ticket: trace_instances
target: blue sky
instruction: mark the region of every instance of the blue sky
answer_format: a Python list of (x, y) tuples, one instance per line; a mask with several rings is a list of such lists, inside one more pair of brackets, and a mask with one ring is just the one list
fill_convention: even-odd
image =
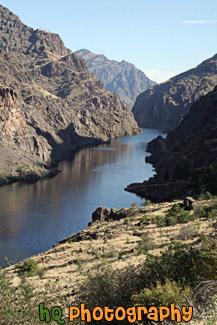
[(98, 54), (104, 53), (109, 59), (129, 61), (142, 70), (153, 80), (160, 82), (197, 65), (217, 52), (217, 0), (89, 0), (39, 0), (35, 1), (25, 0), (4, 0), (0, 3), (19, 16), (24, 23), (34, 28), (39, 28), (51, 31), (59, 34), (67, 47), (74, 51), (86, 48)]

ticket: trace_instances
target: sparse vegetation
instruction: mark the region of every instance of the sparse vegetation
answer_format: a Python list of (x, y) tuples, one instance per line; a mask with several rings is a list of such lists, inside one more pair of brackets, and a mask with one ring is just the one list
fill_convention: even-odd
[[(164, 205), (163, 214), (161, 209), (156, 213), (155, 205), (151, 205), (151, 213), (145, 209), (139, 208), (135, 216), (112, 222), (102, 224), (102, 230), (97, 223), (92, 225), (93, 229), (88, 228), (87, 233), (99, 230), (100, 235), (96, 241), (91, 239), (88, 244), (83, 231), (84, 241), (67, 244), (71, 239), (65, 241), (66, 249), (68, 249), (71, 260), (65, 260), (67, 267), (67, 276), (68, 282), (63, 284), (62, 279), (57, 276), (54, 285), (57, 291), (64, 291), (64, 300), (61, 306), (66, 307), (66, 297), (72, 296), (74, 306), (84, 301), (87, 308), (92, 309), (96, 306), (107, 306), (114, 308), (121, 306), (128, 308), (139, 304), (154, 305), (174, 303), (178, 305), (182, 303), (188, 306), (191, 302), (196, 310), (195, 315), (203, 311), (203, 319), (211, 323), (215, 316), (210, 308), (212, 302), (211, 298), (217, 295), (217, 286), (212, 284), (213, 290), (198, 290), (198, 284), (205, 282), (217, 283), (217, 253), (213, 227), (215, 223), (212, 218), (204, 217), (203, 213), (215, 210), (214, 199), (206, 204), (200, 203), (210, 210), (198, 209), (198, 214), (185, 211), (180, 204), (173, 204)], [(24, 266), (20, 270), (20, 280), (37, 282), (36, 278), (28, 279), (28, 273), (39, 275), (35, 269), (40, 269), (40, 262), (35, 264), (30, 261)], [(181, 225), (171, 228), (164, 221), (172, 217)], [(77, 288), (70, 293), (67, 286), (70, 280), (70, 288), (73, 287), (75, 275), (79, 280)], [(170, 241), (174, 239), (189, 240), (188, 245), (180, 241)], [(129, 266), (130, 261), (142, 263), (137, 266)], [(199, 219), (188, 224), (182, 220), (192, 220), (197, 217)], [(119, 243), (117, 248), (117, 240), (118, 230), (121, 234)], [(51, 304), (57, 304), (54, 294)], [(196, 242), (195, 246), (191, 248), (189, 242)], [(62, 248), (57, 246), (55, 255), (59, 249), (62, 253)], [(51, 276), (50, 271), (46, 271), (46, 275)], [(68, 274), (72, 274), (72, 278), (68, 279)], [(50, 261), (47, 257), (43, 262)], [(204, 225), (209, 228), (208, 233)], [(69, 273), (70, 263), (72, 267)], [(119, 266), (124, 268), (117, 270)], [(162, 249), (161, 253), (158, 248)]]
[(118, 255), (118, 259), (122, 259), (123, 256), (127, 254), (127, 252), (125, 251), (120, 251)]
[(171, 208), (167, 211), (166, 215), (149, 215), (145, 214), (140, 220), (141, 224), (143, 224), (147, 225), (152, 223), (157, 225), (159, 227), (164, 227), (173, 226), (177, 224), (179, 224), (186, 223), (195, 219), (198, 217), (196, 214), (191, 214), (187, 211), (186, 211), (178, 204), (174, 204), (172, 208)]
[(154, 249), (155, 245), (154, 244), (153, 238), (151, 236), (149, 232), (145, 232), (141, 238), (141, 241), (139, 242), (137, 247), (139, 254), (145, 253), (152, 249)]
[(147, 206), (151, 205), (151, 200), (147, 199), (145, 202), (145, 206)]
[(156, 286), (152, 286), (150, 289), (148, 288), (143, 289), (140, 294), (132, 296), (132, 299), (135, 305), (148, 307), (153, 306), (159, 307), (160, 306), (168, 306), (173, 303), (179, 304), (186, 303), (186, 297), (190, 297), (192, 290), (189, 286), (187, 286), (183, 289), (179, 284), (174, 281), (172, 282), (168, 280), (166, 280), (166, 281), (163, 285), (159, 282), (157, 282)]
[(43, 274), (43, 270), (40, 270), (38, 266), (36, 261), (32, 259), (28, 259), (23, 262), (23, 263), (16, 265), (16, 270), (18, 274), (22, 277), (23, 276), (31, 277), (37, 275), (41, 277)]
[(206, 325), (210, 325), (217, 324), (217, 296), (216, 294), (213, 298), (212, 296), (213, 304), (213, 313), (208, 315), (207, 317), (207, 321)]
[[(87, 276), (82, 285), (79, 292), (78, 303), (83, 300), (91, 310), (96, 306), (108, 306), (115, 308), (120, 305), (126, 308), (135, 305), (156, 306), (174, 303), (178, 304), (185, 303), (187, 298), (191, 298), (191, 293), (201, 281), (213, 279), (213, 281), (217, 281), (217, 252), (214, 248), (215, 244), (213, 241), (206, 249), (193, 248), (178, 242), (173, 242), (164, 253), (159, 256), (154, 256), (147, 253), (147, 258), (144, 264), (136, 268), (129, 267), (123, 270), (115, 270), (110, 268)], [(210, 299), (207, 300), (207, 293), (201, 292), (196, 295), (194, 290), (193, 299), (195, 295), (194, 303), (199, 304), (204, 303), (203, 308), (209, 308)]]
[(179, 240), (186, 240), (194, 238), (194, 236), (198, 234), (197, 230), (191, 225), (184, 225), (180, 228), (179, 233)]
[(25, 278), (22, 278), (18, 289), (11, 284), (11, 279), (7, 275), (6, 270), (0, 270), (0, 323), (10, 325), (18, 324), (29, 325), (29, 324), (34, 325), (39, 323), (38, 314), (38, 305), (43, 299), (46, 291), (46, 297), (49, 293), (48, 287), (45, 288), (45, 292), (38, 292), (33, 289), (31, 285), (26, 282)]
[(217, 215), (217, 203), (215, 203), (210, 206), (201, 206), (199, 211), (199, 215), (201, 218), (212, 219), (216, 219)]
[(124, 224), (126, 225), (130, 225), (131, 223), (129, 217), (126, 217), (124, 220)]
[(75, 262), (79, 269), (83, 268), (82, 267), (82, 262), (80, 258), (81, 257), (78, 257)]
[(186, 223), (189, 221), (193, 220), (195, 217), (188, 212), (184, 210), (185, 209), (179, 206), (181, 205), (177, 204), (174, 204), (172, 208), (167, 211), (165, 218), (165, 225), (168, 226), (174, 225), (180, 223)]
[[(135, 217), (135, 216), (137, 213), (139, 209), (138, 205), (136, 204), (138, 203), (134, 203), (130, 206), (132, 207), (127, 211), (127, 217), (131, 219), (131, 218)], [(126, 217), (125, 219), (127, 219)]]

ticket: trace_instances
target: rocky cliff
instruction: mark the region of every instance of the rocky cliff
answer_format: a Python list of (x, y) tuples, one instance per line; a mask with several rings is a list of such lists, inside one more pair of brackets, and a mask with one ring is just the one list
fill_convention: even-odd
[(155, 82), (151, 81), (145, 74), (144, 72), (138, 69), (132, 64), (125, 61), (117, 62), (119, 61), (111, 60), (107, 59), (103, 54), (99, 55), (95, 54), (88, 50), (83, 49), (75, 52), (75, 53), (84, 59), (88, 64), (90, 71), (95, 74), (103, 83), (104, 87), (108, 90), (117, 94), (123, 102), (131, 109), (134, 104), (136, 98), (139, 94), (155, 84)]
[(194, 68), (176, 76), (165, 82), (148, 89), (137, 97), (136, 102), (132, 109), (136, 120), (141, 127), (155, 127), (173, 129), (179, 124), (184, 115), (188, 113), (192, 104), (197, 101), (200, 97), (205, 95), (212, 90), (217, 83), (217, 54), (211, 58), (201, 63), (201, 64)]
[(147, 149), (152, 154), (145, 159), (154, 165), (156, 171), (156, 175), (143, 183), (135, 183), (128, 186), (127, 190), (156, 201), (167, 199), (175, 197), (180, 197), (187, 194), (197, 194), (208, 191), (213, 194), (217, 194), (217, 101), (217, 86), (213, 91), (209, 93), (192, 106), (189, 113), (183, 119), (179, 126), (169, 133), (165, 140), (160, 136), (150, 142)]
[(29, 177), (37, 177), (49, 173), (50, 165), (64, 158), (70, 151), (86, 145), (97, 144), (115, 137), (134, 134), (141, 132), (132, 114), (116, 95), (105, 90), (101, 81), (96, 78), (89, 70), (86, 62), (66, 48), (59, 35), (44, 31), (32, 29), (23, 24), (17, 16), (4, 7), (0, 6), (0, 96), (0, 117), (1, 151), (1, 172), (0, 184), (9, 179)]

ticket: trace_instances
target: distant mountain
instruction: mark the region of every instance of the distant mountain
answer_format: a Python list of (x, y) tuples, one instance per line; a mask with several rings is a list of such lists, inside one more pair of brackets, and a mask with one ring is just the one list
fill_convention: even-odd
[(90, 51), (86, 49), (82, 49), (74, 53), (84, 59), (88, 64), (90, 71), (96, 75), (103, 83), (104, 86), (108, 91), (115, 92), (123, 102), (130, 108), (132, 108), (137, 96), (144, 91), (155, 84), (155, 82), (151, 81), (145, 74), (144, 72), (138, 69), (132, 64), (125, 61), (117, 62), (119, 61), (111, 60), (107, 59), (103, 54), (99, 55), (95, 54)]
[(153, 164), (156, 171), (156, 175), (143, 183), (130, 184), (126, 190), (156, 201), (178, 198), (188, 195), (197, 194), (208, 191), (213, 194), (217, 194), (217, 86), (216, 88), (191, 106), (190, 111), (183, 119), (179, 126), (169, 133), (165, 140), (160, 136), (148, 143), (147, 151), (151, 152), (151, 156), (146, 157), (146, 161)]
[(0, 136), (0, 184), (10, 181), (24, 179), (33, 179), (47, 174), (51, 165), (66, 157), (71, 151), (86, 145), (101, 143), (115, 137), (141, 133), (131, 111), (120, 100), (117, 95), (109, 92), (104, 88), (102, 83), (94, 74), (90, 73), (86, 62), (66, 48), (59, 35), (40, 30), (35, 30), (23, 24), (20, 19), (6, 8), (0, 5)]
[(180, 122), (184, 115), (186, 115), (189, 111), (190, 106), (202, 96), (213, 90), (213, 89), (217, 84), (217, 54), (211, 58), (201, 63), (201, 64), (194, 68), (178, 75), (163, 83), (155, 85), (154, 87), (150, 88), (138, 96), (132, 111), (140, 127), (168, 128), (171, 129), (177, 126)]

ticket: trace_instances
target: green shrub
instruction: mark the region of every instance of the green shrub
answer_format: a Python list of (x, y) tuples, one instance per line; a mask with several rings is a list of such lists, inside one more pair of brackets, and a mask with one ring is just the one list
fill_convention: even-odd
[(129, 217), (126, 217), (124, 220), (124, 224), (129, 225), (131, 224)]
[(207, 236), (208, 235), (201, 234), (200, 238), (201, 244), (201, 248), (204, 253), (204, 251), (217, 250), (217, 246), (215, 241), (211, 240), (213, 239)]
[(212, 241), (205, 249), (195, 248), (185, 245), (181, 242), (172, 242), (168, 249), (159, 256), (156, 256), (146, 253), (146, 259), (143, 265), (136, 267), (129, 267), (122, 270), (117, 270), (107, 267), (106, 270), (98, 271), (93, 274), (88, 274), (80, 288), (79, 287), (78, 297), (76, 304), (83, 302), (92, 310), (95, 306), (115, 308), (122, 306), (125, 308), (131, 307), (135, 303), (139, 303), (139, 299), (143, 299), (142, 303), (155, 304), (175, 302), (179, 303), (183, 302), (184, 296), (190, 294), (190, 288), (194, 289), (202, 281), (211, 279), (217, 282), (217, 249)]
[(0, 324), (14, 325), (15, 324), (31, 325), (35, 325), (40, 323), (38, 316), (38, 304), (46, 299), (44, 297), (45, 293), (43, 292), (35, 292), (31, 286), (22, 278), (19, 288), (15, 288), (11, 283), (11, 280), (5, 270), (0, 270)]
[(139, 254), (148, 252), (150, 250), (155, 248), (155, 245), (153, 239), (150, 234), (151, 233), (147, 232), (142, 235), (141, 240), (138, 244), (137, 247)]
[(165, 216), (152, 216), (152, 223), (154, 223), (159, 227), (173, 226), (180, 223), (186, 223), (196, 218), (197, 217), (193, 215), (189, 215), (191, 214), (183, 209), (185, 208), (181, 208), (179, 204), (174, 204), (171, 209), (168, 210)]
[(166, 226), (170, 226), (175, 225), (179, 223), (186, 223), (194, 219), (195, 217), (194, 215), (190, 215), (190, 213), (184, 210), (185, 209), (179, 206), (181, 205), (178, 204), (174, 204), (171, 209), (168, 210), (166, 215), (165, 218), (165, 222)]
[(80, 258), (81, 257), (78, 257), (75, 262), (77, 265), (80, 270), (82, 267), (82, 262)]
[(131, 299), (132, 295), (138, 293), (143, 286), (143, 280), (138, 276), (136, 268), (130, 267), (123, 270), (115, 270), (109, 267), (105, 269), (91, 274), (90, 274), (85, 278), (83, 283), (80, 288), (78, 297), (76, 302), (78, 305), (82, 302), (85, 302), (88, 307), (92, 310), (97, 306), (103, 307), (108, 306), (112, 308), (116, 308), (119, 306), (129, 307), (133, 304)]
[(214, 219), (212, 220), (216, 219), (217, 215), (217, 203), (212, 204), (214, 205), (208, 206), (201, 206), (199, 212), (199, 217), (207, 219)]
[(18, 171), (19, 175), (23, 175), (22, 174), (25, 170), (25, 166), (21, 166), (17, 168), (17, 173)]
[(140, 223), (146, 225), (148, 225), (150, 223), (148, 218), (147, 215), (146, 215), (142, 216), (142, 218), (140, 219)]
[(123, 256), (128, 254), (127, 253), (126, 251), (120, 251), (118, 255), (118, 259), (122, 259)]
[(206, 325), (210, 325), (217, 324), (217, 296), (214, 296), (213, 299), (213, 307), (214, 307), (212, 311), (212, 313), (207, 316), (207, 321)]
[(148, 206), (152, 204), (151, 199), (150, 201), (149, 199), (145, 201), (145, 206)]
[(190, 287), (185, 287), (184, 289), (178, 284), (174, 281), (172, 282), (168, 280), (167, 279), (164, 285), (163, 283), (163, 285), (159, 282), (158, 281), (155, 287), (153, 286), (149, 289), (147, 288), (143, 289), (139, 295), (135, 295), (131, 298), (136, 306), (144, 306), (148, 307), (153, 306), (159, 307), (160, 306), (168, 306), (173, 303), (180, 304), (184, 303), (186, 301), (186, 297), (190, 296), (192, 291)]
[(158, 226), (156, 227), (163, 227), (167, 226), (166, 218), (163, 216), (156, 216), (155, 219), (154, 223)]
[(101, 257), (104, 258), (102, 259), (107, 258), (107, 253), (103, 253), (102, 255), (101, 253)]
[(148, 255), (145, 263), (143, 268), (144, 276), (146, 280), (147, 285), (150, 289), (149, 285), (156, 285), (156, 281), (160, 281), (161, 283), (165, 283), (166, 279), (171, 281), (175, 281), (184, 285), (189, 285), (193, 287), (196, 283), (205, 279), (217, 279), (217, 251), (214, 244), (209, 246), (209, 248), (205, 250), (197, 248), (190, 247), (186, 245), (181, 242), (177, 242), (173, 241), (166, 251), (159, 256)]
[(213, 195), (208, 191), (206, 191), (205, 195), (205, 199), (208, 200), (212, 199), (213, 197)]
[(149, 215), (145, 214), (140, 220), (140, 223), (146, 225), (152, 224), (156, 224), (158, 228), (159, 227), (163, 227), (167, 226), (166, 221), (166, 220), (165, 216), (155, 215)]
[(32, 259), (28, 259), (21, 264), (16, 265), (16, 268), (15, 266), (17, 273), (21, 276), (25, 276), (29, 277), (37, 275), (42, 275), (42, 271), (39, 270), (38, 266), (36, 261)]

